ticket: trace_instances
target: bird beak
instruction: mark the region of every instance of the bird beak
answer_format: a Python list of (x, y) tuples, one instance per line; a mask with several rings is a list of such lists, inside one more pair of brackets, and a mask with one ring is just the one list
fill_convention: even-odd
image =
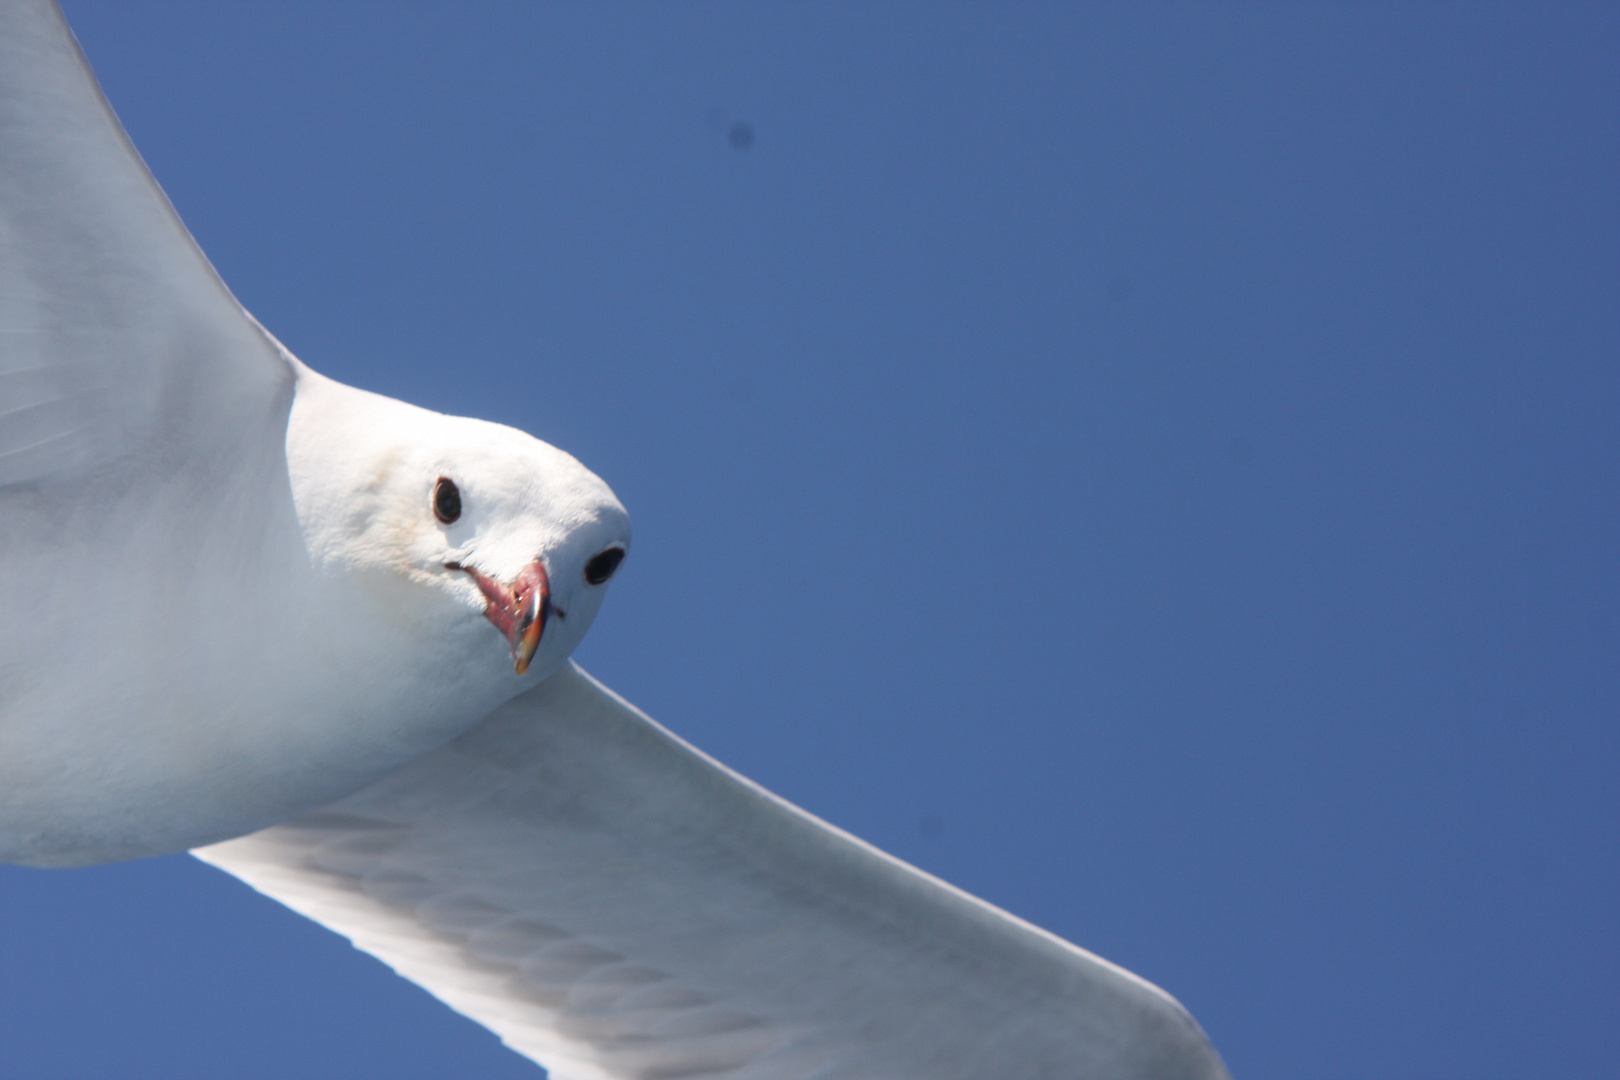
[(519, 675), (525, 674), (539, 644), (550, 608), (549, 581), (543, 566), (538, 561), (525, 568), (514, 587), (514, 595), (519, 607), (519, 616), (509, 638), (514, 666)]
[(522, 569), (510, 587), (498, 582), (473, 567), (457, 563), (445, 563), (447, 569), (464, 571), (470, 574), (486, 599), (485, 616), (508, 640), (515, 669), (519, 675), (525, 674), (540, 642), (551, 607), (548, 575), (542, 563), (537, 560)]

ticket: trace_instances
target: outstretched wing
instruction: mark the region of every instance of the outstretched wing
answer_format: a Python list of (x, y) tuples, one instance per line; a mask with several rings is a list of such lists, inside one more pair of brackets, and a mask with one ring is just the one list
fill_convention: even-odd
[(730, 1080), (1006, 1080), (1222, 1078), (1228, 1075), (1199, 1027), (1174, 1000), (1143, 980), (930, 877), (819, 821), (700, 754), (570, 664), (463, 736), (369, 789), (301, 819), (195, 853), (342, 934), (566, 1080), (726, 1077)]
[(143, 164), (105, 100), (54, 0), (7, 0), (0, 4), (0, 495), (23, 486), (38, 490), (111, 473), (158, 478), (207, 460), (211, 475), (225, 475), (290, 400), (292, 371), (276, 345), (229, 294)]
[(124, 135), (53, 0), (0, 0), (0, 598), (0, 859), (34, 862), (93, 861), (161, 851), (173, 826), (160, 812), (126, 828), (113, 812), (145, 782), (140, 768), (128, 770), (126, 789), (109, 780), (107, 762), (149, 762), (167, 752), (150, 735), (161, 731), (184, 750), (199, 723), (241, 710), (272, 677), (240, 662), (258, 643), (252, 632), (308, 564), (289, 484), (284, 442), (297, 365), (231, 297)]

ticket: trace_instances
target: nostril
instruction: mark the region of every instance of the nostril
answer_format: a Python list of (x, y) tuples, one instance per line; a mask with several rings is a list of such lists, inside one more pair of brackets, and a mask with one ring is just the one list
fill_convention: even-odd
[(586, 564), (584, 574), (588, 583), (592, 585), (601, 585), (613, 575), (625, 556), (625, 548), (618, 546), (614, 546), (606, 549), (591, 558)]

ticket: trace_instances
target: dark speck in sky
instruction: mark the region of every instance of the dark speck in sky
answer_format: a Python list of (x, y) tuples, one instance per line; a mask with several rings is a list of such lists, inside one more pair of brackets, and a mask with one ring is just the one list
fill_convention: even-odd
[(746, 150), (752, 146), (755, 138), (754, 131), (751, 125), (744, 121), (737, 121), (731, 125), (728, 134), (728, 139), (732, 146), (740, 151)]

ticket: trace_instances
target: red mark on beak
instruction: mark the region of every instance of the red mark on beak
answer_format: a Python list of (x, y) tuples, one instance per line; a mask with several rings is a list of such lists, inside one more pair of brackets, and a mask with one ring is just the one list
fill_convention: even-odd
[(548, 575), (542, 563), (537, 560), (524, 567), (510, 587), (496, 581), (475, 568), (457, 563), (445, 563), (447, 569), (464, 571), (470, 575), (486, 599), (485, 616), (509, 641), (515, 669), (520, 675), (525, 673), (541, 639), (547, 617), (551, 610)]

